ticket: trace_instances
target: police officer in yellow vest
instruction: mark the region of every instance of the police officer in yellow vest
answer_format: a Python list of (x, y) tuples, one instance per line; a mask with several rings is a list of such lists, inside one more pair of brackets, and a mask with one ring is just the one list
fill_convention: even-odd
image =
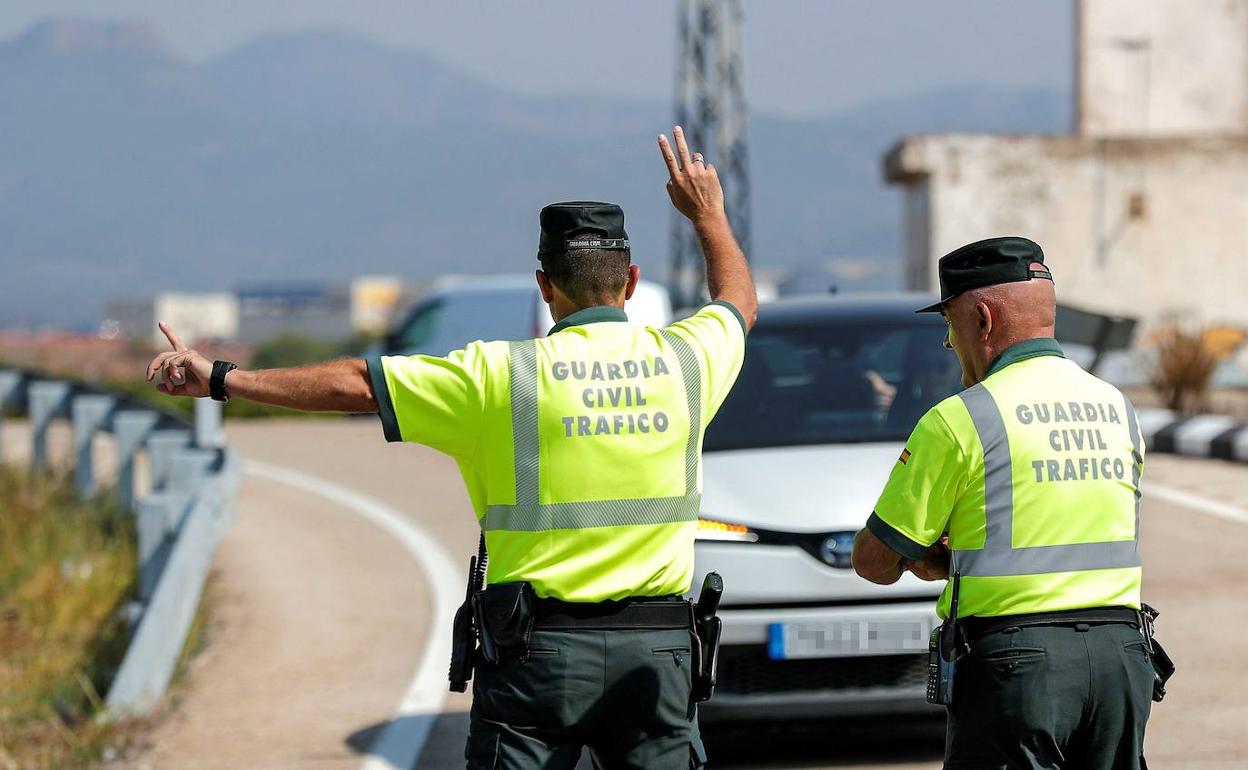
[(477, 665), (467, 760), (469, 768), (573, 768), (585, 745), (605, 768), (685, 769), (705, 764), (691, 692), (691, 611), (679, 596), (690, 589), (700, 496), (702, 434), (737, 378), (757, 303), (748, 266), (727, 222), (716, 170), (688, 148), (678, 126), (674, 152), (664, 136), (658, 140), (670, 177), (667, 188), (674, 206), (691, 220), (702, 243), (712, 304), (663, 330), (630, 325), (622, 307), (638, 282), (619, 206), (586, 202), (553, 204), (542, 210), (537, 283), (557, 323), (545, 339), (475, 343), (444, 357), (414, 356), (340, 361), (296, 369), (247, 371), (190, 352), (163, 323), (174, 350), (152, 360), (147, 379), (166, 373), (160, 390), (176, 395), (244, 398), (303, 410), (378, 411), (387, 440), (423, 443), (456, 458), (488, 545), (488, 584), (479, 608), (484, 659)]
[(959, 358), (966, 390), (932, 408), (919, 420), (865, 528), (856, 537), (853, 559), (858, 574), (878, 584), (894, 583), (906, 569), (926, 580), (954, 576), (939, 599), (938, 614), (947, 619), (955, 600), (959, 617), (946, 749), (946, 768), (1140, 768), (1154, 679), (1140, 617), (1139, 498), (1144, 449), (1133, 406), (1121, 392), (1067, 360), (1055, 339), (1055, 287), (1040, 247), (1026, 238), (1006, 237), (971, 243), (940, 259), (941, 301), (918, 312), (942, 312), (949, 327), (945, 343)]

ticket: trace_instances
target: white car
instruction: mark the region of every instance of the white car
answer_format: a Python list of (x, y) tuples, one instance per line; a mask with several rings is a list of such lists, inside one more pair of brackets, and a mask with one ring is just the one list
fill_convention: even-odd
[(877, 586), (855, 575), (850, 562), (853, 536), (866, 522), (915, 422), (930, 406), (961, 389), (955, 354), (941, 346), (945, 328), (941, 316), (912, 312), (932, 300), (923, 295), (860, 296), (793, 299), (764, 304), (748, 341), (744, 366), (735, 387), (707, 431), (704, 449), (703, 517), (696, 546), (695, 593), (708, 570), (721, 573), (725, 585), (720, 614), (724, 624), (716, 693), (700, 710), (704, 721), (762, 720), (886, 712), (935, 710), (925, 702), (926, 652), (941, 583), (923, 582), (906, 573), (895, 585)]
[[(514, 340), (544, 337), (554, 324), (532, 274), (480, 277), (454, 276), (440, 279), (422, 299), (406, 312), (385, 339), (381, 350), (387, 355), (427, 354), (441, 356), (477, 340)], [(626, 303), (625, 308), (631, 322), (661, 328), (671, 322), (672, 312), (666, 288), (652, 282), (640, 281), (632, 297)]]

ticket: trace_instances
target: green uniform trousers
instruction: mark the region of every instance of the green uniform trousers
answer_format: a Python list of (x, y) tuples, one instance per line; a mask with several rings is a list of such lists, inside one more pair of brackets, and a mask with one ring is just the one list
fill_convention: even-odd
[(953, 705), (949, 707), (945, 767), (971, 769), (1060, 768), (1074, 770), (1140, 770), (1147, 767), (1142, 756), (1145, 725), (1150, 712), (1153, 672), (1140, 631), (1126, 623), (1072, 626), (1037, 626), (1008, 629), (980, 638), (957, 664)]
[(496, 666), (481, 663), (474, 673), (473, 701), (466, 755), (468, 770), (573, 769), (585, 746), (589, 747), (597, 768), (650, 770), (687, 770), (704, 766), (705, 756), (691, 695), (692, 636), (688, 630), (587, 630), (533, 632), (527, 660), (509, 656)]

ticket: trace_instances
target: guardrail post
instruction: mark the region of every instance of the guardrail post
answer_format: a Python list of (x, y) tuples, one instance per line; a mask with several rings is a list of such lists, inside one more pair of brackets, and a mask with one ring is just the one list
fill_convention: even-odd
[(93, 439), (96, 433), (107, 427), (112, 412), (116, 404), (116, 400), (113, 396), (92, 394), (75, 396), (71, 399), (71, 415), (75, 453), (75, 487), (79, 499), (85, 500), (91, 497), (96, 491), (93, 445)]
[(136, 458), (139, 450), (159, 420), (159, 414), (149, 410), (124, 410), (116, 413), (113, 418), (113, 433), (117, 444), (118, 462), (116, 489), (119, 504), (124, 508), (130, 510), (135, 506), (134, 482)]
[(48, 429), (53, 418), (65, 414), (71, 389), (70, 383), (58, 381), (39, 381), (31, 384), (28, 389), (28, 408), (31, 425), (32, 437), (31, 466), (33, 470), (42, 471), (48, 467), (47, 439)]
[(205, 479), (214, 470), (221, 452), (211, 449), (181, 449), (173, 452), (166, 487), (167, 491), (189, 493), (200, 489)]
[(168, 479), (174, 453), (190, 445), (193, 437), (191, 431), (182, 429), (172, 429), (168, 430), (153, 430), (146, 441), (147, 445), (151, 477), (151, 491), (157, 491), (164, 489)]
[(19, 409), (25, 406), (25, 392), (22, 387), (24, 376), (21, 372), (9, 370), (0, 370), (0, 463), (4, 458), (2, 435), (2, 428), (5, 414), (8, 410)]
[(137, 513), (138, 555), (139, 567), (137, 599), (145, 605), (153, 593), (163, 571), (173, 545), (176, 528), (190, 505), (190, 496), (184, 493), (163, 492), (147, 495), (138, 502)]
[(195, 403), (195, 445), (200, 448), (209, 449), (221, 448), (224, 444), (224, 433), (222, 427), (222, 403), (208, 398), (198, 398)]

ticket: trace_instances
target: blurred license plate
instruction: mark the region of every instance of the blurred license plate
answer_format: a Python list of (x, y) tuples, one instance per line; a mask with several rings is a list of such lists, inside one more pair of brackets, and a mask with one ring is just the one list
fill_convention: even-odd
[(900, 617), (835, 620), (816, 622), (774, 623), (768, 626), (768, 654), (771, 659), (809, 658), (916, 653), (926, 651), (935, 620), (931, 615)]

